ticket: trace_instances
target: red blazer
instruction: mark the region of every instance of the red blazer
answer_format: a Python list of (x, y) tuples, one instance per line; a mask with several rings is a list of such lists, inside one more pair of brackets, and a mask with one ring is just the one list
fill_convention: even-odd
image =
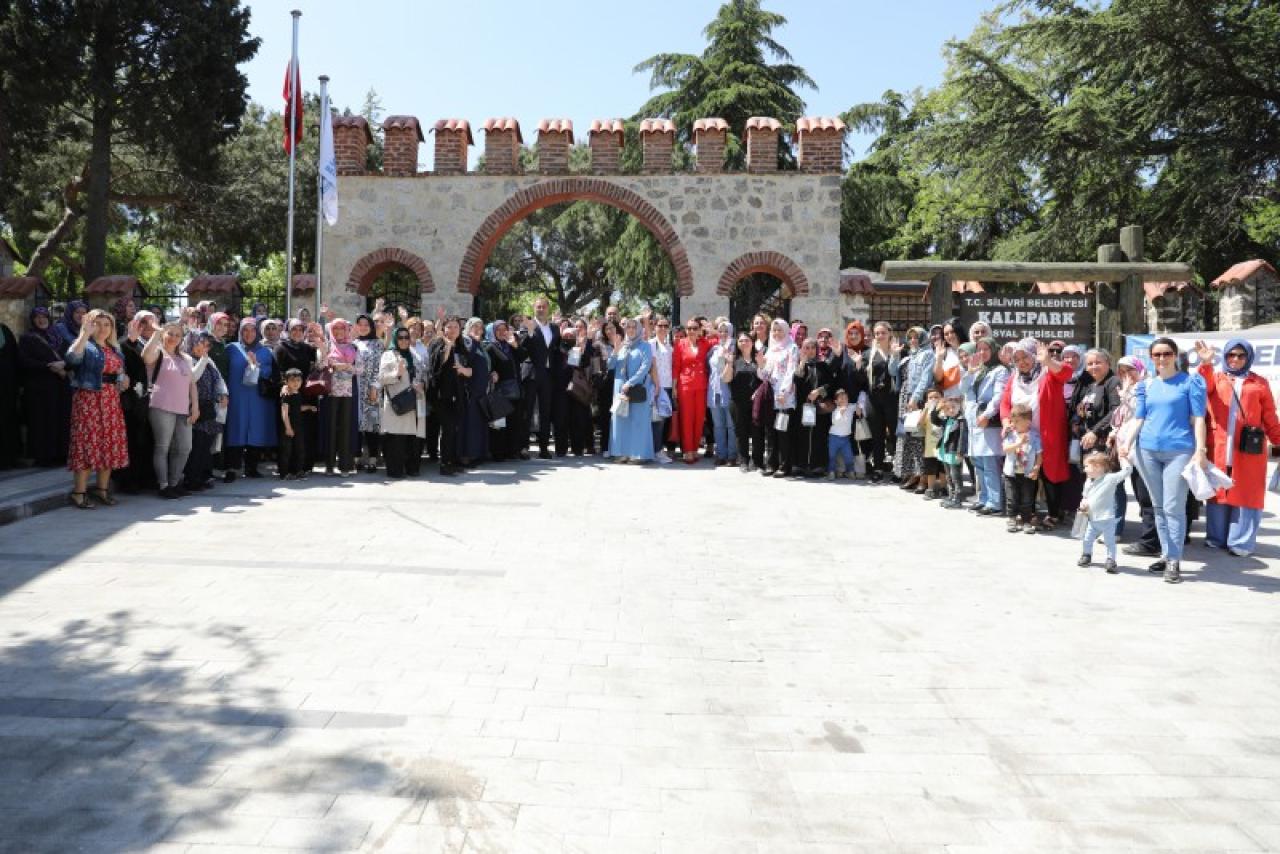
[[(1038, 392), (1041, 442), (1042, 446), (1042, 473), (1047, 480), (1053, 483), (1062, 483), (1069, 479), (1070, 473), (1068, 461), (1069, 435), (1067, 410), (1064, 394), (1064, 385), (1073, 375), (1072, 369), (1063, 363), (1056, 374), (1047, 370), (1042, 371)], [(1000, 405), (1001, 419), (1007, 423), (1012, 405), (1011, 397), (1016, 378), (1016, 370), (1005, 386)]]
[(672, 362), (672, 372), (678, 396), (700, 393), (705, 395), (708, 386), (707, 363), (710, 352), (718, 343), (718, 337), (703, 337), (698, 340), (696, 354), (690, 352), (687, 339), (680, 340), (673, 345)]
[(1237, 415), (1234, 434), (1229, 437), (1226, 432), (1233, 395), (1233, 379), (1224, 372), (1215, 373), (1210, 365), (1202, 363), (1198, 370), (1207, 388), (1207, 418), (1209, 453), (1214, 464), (1225, 472), (1227, 448), (1234, 443), (1236, 447), (1230, 474), (1234, 482), (1232, 489), (1218, 491), (1215, 501), (1232, 506), (1259, 509), (1264, 507), (1268, 454), (1265, 446), (1262, 454), (1241, 454), (1238, 445), (1240, 433), (1244, 426), (1258, 426), (1263, 428), (1270, 443), (1280, 445), (1280, 421), (1277, 417), (1276, 404), (1268, 382), (1256, 373), (1250, 372), (1246, 377), (1239, 395), (1241, 408)]

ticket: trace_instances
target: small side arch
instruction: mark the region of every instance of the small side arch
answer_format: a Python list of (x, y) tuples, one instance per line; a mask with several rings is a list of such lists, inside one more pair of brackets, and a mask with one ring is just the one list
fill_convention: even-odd
[(755, 273), (767, 273), (780, 279), (790, 291), (793, 297), (809, 296), (809, 283), (803, 270), (791, 259), (777, 251), (758, 251), (744, 254), (729, 264), (720, 278), (716, 291), (721, 296), (727, 297), (731, 295), (735, 286), (744, 278)]
[(398, 268), (407, 269), (415, 275), (419, 282), (422, 294), (433, 293), (435, 289), (434, 281), (426, 262), (420, 257), (403, 249), (390, 247), (385, 247), (370, 253), (361, 258), (353, 267), (346, 283), (346, 289), (367, 296), (374, 282), (385, 272)]

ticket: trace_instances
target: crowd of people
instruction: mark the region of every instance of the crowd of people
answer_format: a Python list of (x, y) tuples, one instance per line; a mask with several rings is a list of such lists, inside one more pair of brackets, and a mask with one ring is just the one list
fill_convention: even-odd
[[(1155, 371), (1133, 356), (1116, 360), (1106, 350), (1031, 339), (997, 343), (984, 323), (966, 328), (956, 319), (899, 335), (884, 321), (867, 328), (856, 319), (839, 332), (758, 314), (740, 331), (725, 318), (696, 317), (676, 326), (653, 311), (626, 318), (610, 307), (599, 317), (559, 317), (539, 298), (531, 315), (494, 320), (416, 317), (381, 304), (349, 321), (322, 307), (314, 320), (305, 308), (286, 322), (267, 317), (263, 306), (239, 321), (208, 302), (186, 309), (176, 321), (121, 299), (111, 313), (72, 302), (59, 320), (37, 307), (20, 339), (0, 325), (0, 383), (0, 424), (25, 421), (27, 452), (41, 466), (66, 465), (74, 474), (70, 503), (83, 509), (116, 504), (114, 489), (175, 499), (242, 477), (262, 478), (264, 460), (285, 480), (384, 472), (391, 479), (419, 476), (426, 461), (451, 478), (488, 461), (600, 455), (619, 464), (697, 464), (702, 457), (764, 476), (891, 483), (948, 509), (1003, 518), (1008, 533), (1029, 534), (1070, 527), (1083, 543), (1080, 565), (1090, 565), (1096, 540), (1104, 542), (1106, 571), (1118, 572), (1116, 542), (1124, 527), (1128, 483), (1141, 510), (1142, 528), (1125, 552), (1157, 558), (1149, 568), (1176, 584), (1190, 524), (1202, 506), (1189, 492), (1187, 471), (1215, 466), (1229, 478), (1206, 505), (1206, 545), (1246, 556), (1255, 550), (1267, 475), (1268, 443), (1280, 445), (1280, 426), (1269, 384), (1250, 369), (1255, 353), (1246, 339), (1229, 340), (1221, 352), (1198, 341), (1199, 369), (1189, 373), (1174, 341), (1158, 337), (1149, 348)], [(0, 434), (0, 464), (16, 458), (17, 429)]]

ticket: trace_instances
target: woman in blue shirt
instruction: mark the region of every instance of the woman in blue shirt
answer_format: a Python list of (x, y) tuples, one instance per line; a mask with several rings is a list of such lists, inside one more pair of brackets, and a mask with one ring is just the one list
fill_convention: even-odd
[(1188, 485), (1181, 473), (1192, 460), (1202, 467), (1206, 464), (1206, 387), (1201, 376), (1180, 371), (1177, 360), (1178, 348), (1172, 339), (1161, 337), (1152, 342), (1149, 353), (1155, 365), (1155, 377), (1135, 388), (1135, 423), (1121, 447), (1121, 457), (1128, 457), (1136, 447), (1137, 467), (1151, 495), (1157, 530), (1163, 557), (1151, 565), (1148, 571), (1164, 573), (1164, 581), (1171, 583), (1180, 583), (1180, 563), (1186, 531), (1185, 507)]

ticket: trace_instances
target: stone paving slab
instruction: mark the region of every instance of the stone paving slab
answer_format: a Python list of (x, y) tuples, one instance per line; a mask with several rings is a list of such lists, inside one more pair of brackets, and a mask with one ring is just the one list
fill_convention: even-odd
[(730, 470), (639, 468), (563, 462), (492, 469), (462, 481), (249, 483), (178, 503), (126, 497), (118, 508), (82, 513), (66, 508), (0, 528), (0, 852), (618, 852), (797, 852), (1280, 851), (1280, 630), (1273, 597), (1280, 591), (1280, 531), (1271, 497), (1259, 555), (1243, 560), (1191, 546), (1183, 586), (1167, 586), (1131, 557), (1118, 577), (1074, 566), (1079, 546), (1062, 536), (1005, 535), (1002, 524), (866, 485), (765, 481)]

